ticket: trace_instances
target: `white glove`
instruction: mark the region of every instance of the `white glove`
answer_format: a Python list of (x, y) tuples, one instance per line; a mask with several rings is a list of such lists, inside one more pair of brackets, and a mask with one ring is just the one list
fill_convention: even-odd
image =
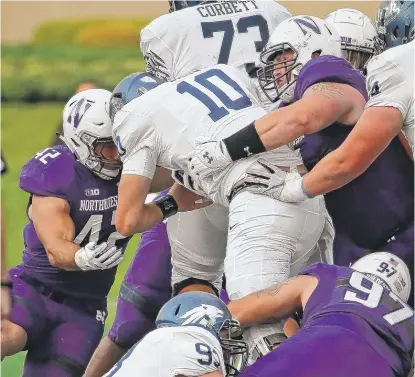
[(311, 197), (305, 192), (302, 186), (303, 177), (297, 172), (288, 173), (283, 171), (276, 166), (262, 159), (258, 160), (258, 162), (263, 168), (262, 170), (255, 166), (247, 169), (244, 181), (247, 185), (247, 191), (258, 194), (267, 196), (284, 202), (295, 203), (301, 202)]
[(227, 166), (233, 162), (223, 141), (214, 141), (200, 138), (196, 140), (196, 147), (188, 155), (188, 168), (192, 175), (198, 176), (199, 179), (204, 179), (212, 175), (225, 169)]
[(110, 246), (105, 242), (99, 244), (99, 245), (94, 242), (90, 242), (85, 246), (77, 251), (74, 258), (77, 265), (80, 269), (85, 271), (92, 270), (102, 270), (109, 269), (119, 264), (123, 258), (123, 254), (122, 249), (115, 246)]
[(201, 189), (194, 179), (188, 174), (187, 174), (182, 170), (173, 170), (172, 173), (172, 177), (176, 182), (190, 190), (196, 193), (200, 193)]

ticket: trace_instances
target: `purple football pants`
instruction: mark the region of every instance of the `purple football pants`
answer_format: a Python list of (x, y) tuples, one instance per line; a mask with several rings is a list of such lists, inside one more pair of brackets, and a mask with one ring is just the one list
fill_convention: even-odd
[(17, 266), (9, 271), (10, 278), (13, 283), (12, 295), (13, 305), (10, 320), (24, 329), (29, 337), (25, 348), (28, 352), (25, 361), (23, 377), (77, 377), (82, 376), (87, 364), (102, 336), (104, 328), (104, 323), (107, 315), (106, 306), (106, 301), (81, 300), (55, 292), (25, 274), (23, 266)]

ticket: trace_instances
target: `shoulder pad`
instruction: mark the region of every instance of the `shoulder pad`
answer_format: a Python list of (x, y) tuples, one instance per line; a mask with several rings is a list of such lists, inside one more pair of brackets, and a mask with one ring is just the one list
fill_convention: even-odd
[(311, 265), (304, 268), (300, 271), (299, 275), (318, 275), (318, 272), (322, 270), (324, 270), (331, 269), (332, 265), (330, 265), (323, 263), (315, 263)]
[(75, 178), (75, 166), (78, 162), (72, 152), (65, 146), (56, 146), (51, 148), (47, 148), (39, 152), (26, 163), (21, 170), (19, 180), (19, 187), (23, 190), (29, 193), (42, 196), (52, 196), (66, 199), (65, 192)]
[(344, 83), (349, 85), (356, 89), (367, 99), (367, 94), (365, 84), (365, 78), (358, 70), (354, 69), (350, 63), (344, 59), (332, 56), (321, 56), (321, 57), (310, 60), (301, 70), (298, 77), (294, 95), (295, 100), (299, 100), (307, 89), (313, 85), (322, 82)]

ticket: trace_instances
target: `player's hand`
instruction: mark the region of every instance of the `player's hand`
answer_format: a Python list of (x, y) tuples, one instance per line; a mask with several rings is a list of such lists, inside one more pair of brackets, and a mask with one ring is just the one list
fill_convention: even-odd
[(305, 192), (302, 187), (302, 181), (303, 179), (300, 174), (296, 172), (290, 173), (283, 171), (276, 166), (264, 160), (261, 159), (257, 161), (262, 167), (253, 166), (246, 171), (245, 183), (247, 184), (247, 190), (256, 194), (265, 195), (284, 202), (298, 203), (310, 198)]
[(177, 183), (175, 183), (170, 190), (169, 194), (173, 196), (177, 203), (179, 212), (185, 212), (199, 209), (204, 208), (212, 204), (213, 202), (201, 196), (181, 185)]
[(77, 251), (75, 254), (75, 262), (80, 269), (85, 271), (90, 270), (102, 270), (109, 269), (119, 264), (123, 258), (123, 254), (122, 249), (115, 246), (110, 246), (105, 242), (98, 244), (94, 242), (90, 242), (85, 246)]
[(201, 179), (205, 179), (210, 176), (223, 170), (231, 164), (232, 160), (223, 141), (209, 141), (200, 138), (196, 140), (196, 147), (188, 155), (188, 168), (192, 175), (197, 176)]
[(189, 190), (194, 192), (196, 193), (201, 191), (201, 189), (194, 179), (188, 174), (186, 173), (182, 170), (176, 170), (172, 171), (172, 177), (176, 182), (185, 187)]

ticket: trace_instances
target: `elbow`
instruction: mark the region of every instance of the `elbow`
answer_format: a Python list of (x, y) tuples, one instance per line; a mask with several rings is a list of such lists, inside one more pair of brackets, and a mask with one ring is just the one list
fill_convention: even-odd
[(121, 234), (122, 236), (127, 237), (131, 236), (136, 233), (140, 233), (142, 231), (139, 227), (139, 222), (137, 221), (135, 215), (134, 217), (128, 214), (124, 215), (126, 216), (117, 216), (116, 221), (116, 228), (117, 232)]
[(60, 264), (58, 262), (51, 253), (47, 251), (47, 254), (49, 262), (51, 266), (56, 268), (60, 268)]
[(60, 262), (51, 252), (49, 248), (45, 248), (46, 250), (46, 251), (50, 265), (53, 267), (60, 269), (65, 269), (66, 266), (61, 263)]
[(293, 118), (293, 123), (297, 130), (298, 129), (301, 134), (300, 136), (313, 133), (317, 131), (315, 128), (315, 117), (311, 116), (311, 115), (304, 111), (296, 111)]

